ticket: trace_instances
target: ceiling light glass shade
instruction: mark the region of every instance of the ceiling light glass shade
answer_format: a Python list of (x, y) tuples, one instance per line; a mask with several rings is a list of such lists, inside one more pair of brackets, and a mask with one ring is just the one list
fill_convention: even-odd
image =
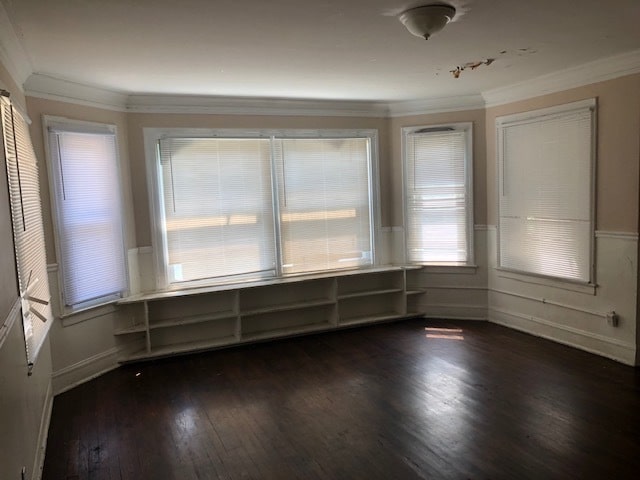
[(421, 38), (428, 39), (434, 34), (442, 30), (447, 23), (452, 20), (456, 12), (455, 8), (448, 5), (437, 4), (418, 7), (410, 9), (400, 14), (399, 19), (412, 34)]

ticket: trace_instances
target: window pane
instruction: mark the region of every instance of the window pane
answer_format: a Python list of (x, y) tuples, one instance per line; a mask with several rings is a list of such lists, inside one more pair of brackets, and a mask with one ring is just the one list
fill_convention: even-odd
[(466, 152), (466, 131), (446, 131), (408, 134), (406, 139), (407, 213), (407, 237), (408, 259), (412, 262), (464, 262), (468, 260), (468, 232)]
[(583, 109), (543, 116), (533, 114), (529, 119), (501, 125), (500, 192), (500, 266), (516, 270), (549, 276), (585, 281), (590, 280), (592, 222), (591, 217), (591, 109)]
[(29, 127), (20, 113), (12, 107), (9, 101), (3, 98), (0, 101), (2, 113), (2, 134), (4, 146), (0, 155), (5, 159), (8, 183), (19, 290), (20, 290), (23, 324), (27, 358), (30, 363), (35, 363), (52, 323), (53, 317), (50, 300), (50, 292), (48, 279), (38, 171), (38, 167), (29, 132)]
[(275, 245), (271, 187), (270, 140), (264, 139), (169, 138), (160, 142), (164, 219), (168, 260), (169, 283), (239, 275), (256, 277), (273, 275), (275, 271)]
[(55, 166), (58, 224), (65, 305), (74, 306), (89, 301), (122, 293), (126, 288), (126, 279), (122, 223), (122, 211), (115, 139), (113, 134), (91, 134), (70, 132), (52, 133), (52, 156)]
[(283, 273), (294, 273), (348, 268), (372, 264), (371, 212), (370, 205), (370, 169), (369, 138), (338, 138), (290, 139), (276, 139), (274, 148), (278, 170), (282, 266)]

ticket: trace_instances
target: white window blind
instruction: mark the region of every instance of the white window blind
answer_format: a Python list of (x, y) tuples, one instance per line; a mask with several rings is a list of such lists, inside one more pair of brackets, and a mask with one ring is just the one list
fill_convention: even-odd
[(296, 273), (358, 267), (373, 264), (371, 227), (370, 192), (369, 138), (324, 138), (302, 139), (275, 139), (274, 149), (278, 173), (278, 180), (282, 267), (283, 273)]
[(555, 112), (531, 112), (526, 115), (498, 119), (499, 157), (499, 261), (501, 267), (518, 271), (585, 282), (591, 281), (593, 223), (592, 219), (593, 149), (594, 101), (568, 105)]
[(28, 363), (34, 364), (45, 340), (53, 319), (50, 302), (50, 293), (48, 280), (37, 162), (29, 134), (27, 122), (6, 98), (1, 99), (3, 141), (8, 179), (19, 289), (22, 302), (22, 313)]
[(471, 261), (471, 219), (472, 211), (470, 141), (470, 125), (462, 127), (426, 128), (405, 129), (406, 220), (405, 224), (408, 261), (416, 263), (433, 263), (438, 262), (451, 263)]
[(163, 215), (169, 283), (184, 282), (220, 277), (262, 277), (275, 275), (275, 248), (271, 172), (271, 147), (269, 139), (241, 138), (168, 138), (160, 141), (161, 179)]
[(66, 307), (73, 309), (119, 297), (127, 290), (125, 254), (124, 250), (122, 204), (115, 133), (107, 126), (95, 126), (104, 133), (73, 131), (82, 129), (82, 125), (60, 123), (49, 125), (50, 157), (54, 199), (63, 298)]

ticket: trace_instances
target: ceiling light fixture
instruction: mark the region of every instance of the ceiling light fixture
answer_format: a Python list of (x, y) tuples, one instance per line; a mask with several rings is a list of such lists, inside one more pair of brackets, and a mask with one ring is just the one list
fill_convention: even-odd
[(399, 19), (411, 34), (428, 40), (431, 36), (444, 28), (446, 24), (452, 20), (456, 12), (455, 8), (449, 5), (441, 4), (433, 4), (410, 9), (400, 14)]

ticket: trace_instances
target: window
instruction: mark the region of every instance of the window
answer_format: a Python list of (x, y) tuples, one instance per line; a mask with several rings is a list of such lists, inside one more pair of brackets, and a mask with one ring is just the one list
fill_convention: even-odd
[(441, 126), (403, 128), (405, 185), (405, 221), (407, 260), (412, 263), (466, 263), (473, 263), (472, 151), (472, 125), (468, 123)]
[(160, 288), (196, 282), (213, 283), (369, 266), (374, 263), (373, 208), (375, 196), (373, 185), (375, 132), (315, 131), (286, 131), (170, 130), (146, 129), (147, 152), (155, 152), (149, 158), (152, 183), (152, 191)]
[(369, 143), (369, 138), (336, 138), (296, 139), (276, 138), (274, 142), (279, 185), (279, 202), (282, 266), (283, 273), (296, 273), (329, 270), (370, 265), (372, 261)]
[(120, 179), (116, 141), (115, 126), (74, 121), (52, 117), (45, 117), (49, 148), (49, 170), (57, 236), (57, 249), (61, 280), (61, 291), (65, 309), (75, 310), (103, 303), (120, 297), (127, 289)]
[(527, 273), (583, 282), (592, 281), (594, 152), (595, 100), (588, 100), (558, 107), (497, 118), (499, 170), (499, 266), (506, 269)]
[(0, 99), (2, 134), (2, 154), (6, 162), (18, 282), (28, 363), (34, 364), (51, 326), (53, 317), (50, 302), (50, 294), (48, 278), (37, 163), (26, 120), (5, 96)]

